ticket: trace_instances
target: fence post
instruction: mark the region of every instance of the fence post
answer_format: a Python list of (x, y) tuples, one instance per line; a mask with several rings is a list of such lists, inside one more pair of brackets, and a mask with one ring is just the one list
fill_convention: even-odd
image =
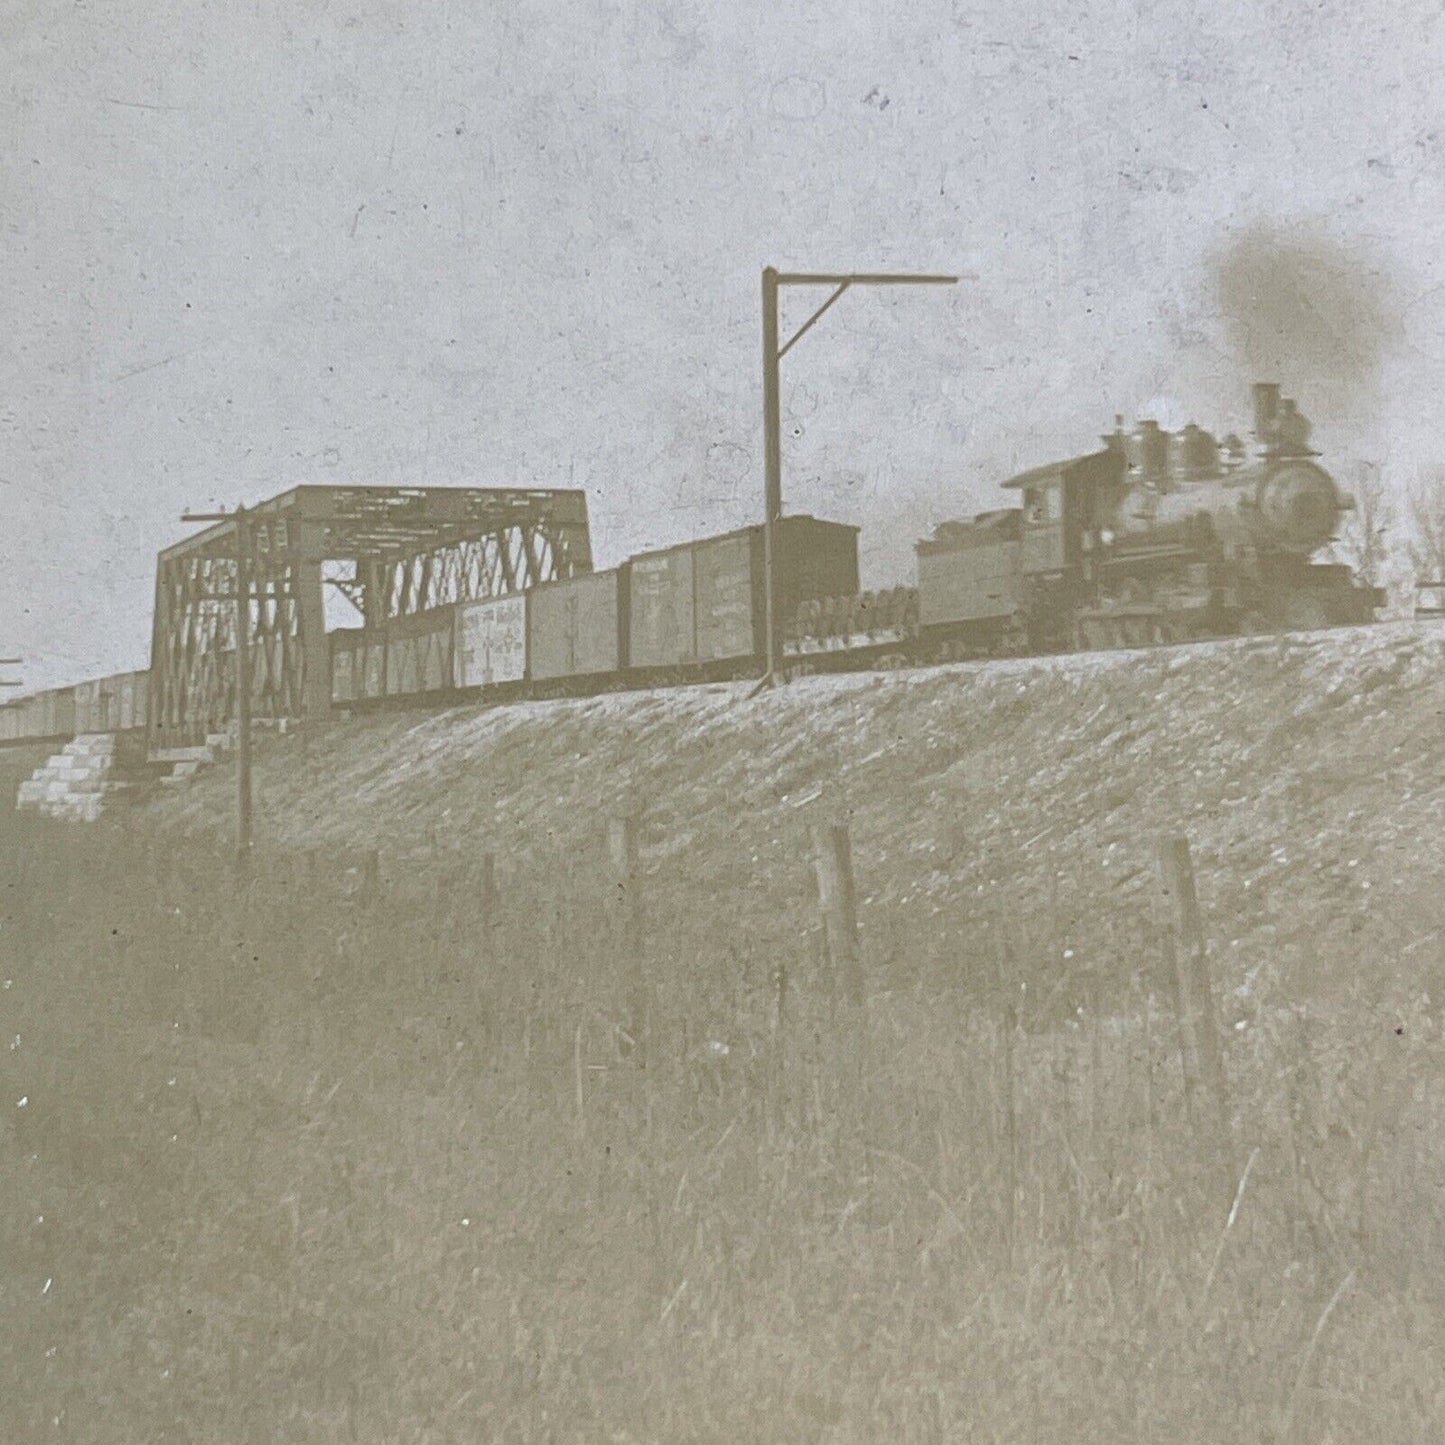
[(1165, 914), (1164, 940), (1175, 983), (1186, 1094), (1192, 1106), (1202, 1087), (1209, 1096), (1207, 1127), (1213, 1129), (1226, 1171), (1232, 1169), (1230, 1110), (1224, 1073), (1222, 1048), (1188, 838), (1168, 835), (1158, 840), (1156, 859), (1161, 898)]
[(610, 819), (608, 825), (608, 852), (621, 911), (629, 1031), (634, 1042), (634, 1056), (641, 1067), (646, 1067), (649, 1021), (648, 994), (644, 952), (644, 921), (639, 848), (639, 827), (636, 815), (626, 814)]
[(359, 965), (377, 982), (384, 985), (390, 981), (393, 963), (382, 955), (378, 941), (376, 925), (381, 915), (381, 876), (379, 850), (367, 849), (362, 856), (359, 888), (350, 901), (354, 918), (359, 927)]
[(495, 854), (491, 851), (485, 851), (481, 858), (480, 896), (482, 936), (489, 963), (494, 931), (497, 925), (497, 894), (495, 864)]
[(498, 922), (498, 894), (496, 880), (495, 854), (488, 849), (481, 854), (478, 894), (480, 918), (479, 936), (476, 942), (476, 963), (473, 969), (471, 984), (474, 1004), (484, 1009), (487, 1035), (491, 1040), (494, 1009), (489, 1008), (482, 988), (486, 980), (496, 981), (497, 961), (496, 941)]
[(788, 982), (786, 961), (781, 951), (778, 956), (772, 981), (775, 987), (774, 1012), (772, 1022), (773, 1048), (772, 1091), (772, 1117), (775, 1128), (781, 1131), (786, 1119), (787, 1056), (787, 1002)]
[(1004, 1116), (1003, 1120), (1005, 1177), (1004, 1239), (1009, 1269), (1013, 1267), (1016, 1253), (1019, 1164), (1017, 1102), (1015, 1075), (1014, 1044), (1019, 1022), (1011, 954), (1001, 924), (994, 923), (994, 959), (1002, 1017), (999, 1023), (1002, 1046)]
[(841, 982), (847, 1001), (857, 1007), (865, 1002), (865, 987), (858, 933), (855, 892), (849, 834), (846, 824), (811, 825), (809, 831), (812, 848), (819, 906), (829, 967)]
[[(462, 975), (463, 997), (469, 997), (474, 1016), (479, 1016), (482, 1035), (489, 1049), (496, 1044), (498, 1036), (498, 1012), (503, 994), (497, 984), (497, 954), (495, 943), (499, 911), (496, 879), (495, 854), (489, 849), (480, 854), (477, 890), (478, 924), (475, 938), (469, 938), (453, 929), (452, 938), (460, 940), (457, 952), (461, 967), (470, 971)], [(449, 908), (454, 919), (461, 903), (451, 904), (439, 897), (438, 913)]]

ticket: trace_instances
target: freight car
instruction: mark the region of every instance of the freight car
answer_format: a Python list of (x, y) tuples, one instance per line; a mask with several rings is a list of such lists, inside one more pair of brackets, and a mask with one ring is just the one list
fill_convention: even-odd
[(7, 701), (0, 708), (0, 745), (68, 739), (80, 734), (142, 730), (146, 727), (149, 686), (149, 671), (120, 673), (73, 686), (52, 689)]
[[(892, 645), (913, 662), (1168, 642), (1252, 632), (1369, 622), (1385, 599), (1378, 589), (1357, 585), (1348, 568), (1312, 560), (1333, 538), (1352, 502), (1314, 458), (1307, 419), (1274, 383), (1254, 386), (1254, 455), (1234, 435), (1217, 440), (1192, 424), (1171, 435), (1149, 420), (1126, 436), (1119, 418), (1100, 451), (1026, 472), (1003, 483), (1021, 504), (941, 526), (917, 545), (916, 616), (906, 620)], [(833, 599), (798, 620), (796, 652), (838, 650), (840, 630), (835, 619), (867, 612), (863, 599)], [(863, 649), (878, 647), (872, 636), (853, 640)]]
[[(517, 594), (460, 603), (370, 628), (336, 630), (330, 635), (333, 703), (342, 708), (366, 707), (390, 700), (465, 691), (497, 701), (580, 694), (616, 687), (660, 686), (752, 676), (761, 671), (765, 649), (763, 527), (755, 527), (633, 556), (617, 568), (551, 582)], [(856, 592), (858, 586), (857, 527), (794, 515), (779, 527), (778, 590), (784, 616), (821, 597)]]

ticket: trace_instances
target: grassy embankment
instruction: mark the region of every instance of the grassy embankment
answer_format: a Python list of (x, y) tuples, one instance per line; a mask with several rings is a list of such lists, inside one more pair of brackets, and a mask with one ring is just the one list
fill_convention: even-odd
[[(179, 798), (90, 832), (6, 817), (3, 826), (3, 1353), (0, 1430), (5, 1439), (630, 1440), (1432, 1440), (1445, 1420), (1445, 1231), (1441, 1231), (1440, 1040), (1425, 997), (1441, 879), (1434, 855), (1388, 849), (1441, 807), (1438, 646), (1382, 637), (1358, 655), (1262, 646), (1092, 670), (817, 684), (745, 708), (728, 692), (380, 722), (264, 749), (260, 826), (286, 838), (241, 891), (207, 832), (224, 826), (225, 770)], [(1172, 824), (1194, 837), (1224, 1031), (1234, 1158), (1215, 1163), (1182, 1095), (1169, 983), (1152, 914), (1151, 837)], [(835, 997), (812, 922), (801, 825), (820, 808), (851, 813), (869, 988), (866, 1021)], [(626, 1055), (628, 949), (600, 835), (622, 806), (642, 810), (651, 1024), (647, 1070)], [(361, 856), (388, 819), (380, 888), (363, 896)], [(483, 850), (497, 852), (498, 906), (485, 927), (478, 883)]]

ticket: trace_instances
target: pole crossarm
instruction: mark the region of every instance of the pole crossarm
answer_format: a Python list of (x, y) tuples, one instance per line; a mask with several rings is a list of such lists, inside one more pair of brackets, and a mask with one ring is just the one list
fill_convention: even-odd
[[(766, 670), (761, 687), (781, 676), (784, 620), (778, 612), (778, 547), (777, 524), (782, 517), (780, 361), (851, 287), (859, 285), (956, 285), (962, 276), (927, 273), (851, 272), (847, 273), (781, 272), (767, 266), (762, 273), (764, 465), (765, 471), (764, 554), (766, 618)], [(781, 286), (832, 286), (834, 291), (787, 342), (779, 345), (778, 292)]]
[(777, 352), (779, 360), (786, 355), (852, 285), (949, 285), (958, 283), (959, 276), (918, 273), (853, 273), (845, 274), (805, 273), (780, 273), (777, 277), (777, 285), (836, 285), (833, 294), (823, 304)]
[(778, 273), (776, 278), (779, 285), (837, 285), (852, 284), (875, 285), (906, 284), (947, 285), (956, 284), (962, 276), (925, 273)]

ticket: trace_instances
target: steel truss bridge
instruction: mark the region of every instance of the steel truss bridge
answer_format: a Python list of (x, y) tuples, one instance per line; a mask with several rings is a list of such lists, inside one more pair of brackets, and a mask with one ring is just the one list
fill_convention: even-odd
[(251, 713), (258, 718), (295, 719), (325, 716), (331, 708), (331, 683), (324, 591), (328, 585), (348, 599), (367, 628), (461, 601), (499, 596), (593, 570), (586, 504), (582, 490), (302, 486), (219, 521), (158, 556), (151, 654), (149, 740), (151, 748), (193, 745), (226, 727), (236, 714), (236, 650), (239, 625), (244, 625), (249, 654)]

